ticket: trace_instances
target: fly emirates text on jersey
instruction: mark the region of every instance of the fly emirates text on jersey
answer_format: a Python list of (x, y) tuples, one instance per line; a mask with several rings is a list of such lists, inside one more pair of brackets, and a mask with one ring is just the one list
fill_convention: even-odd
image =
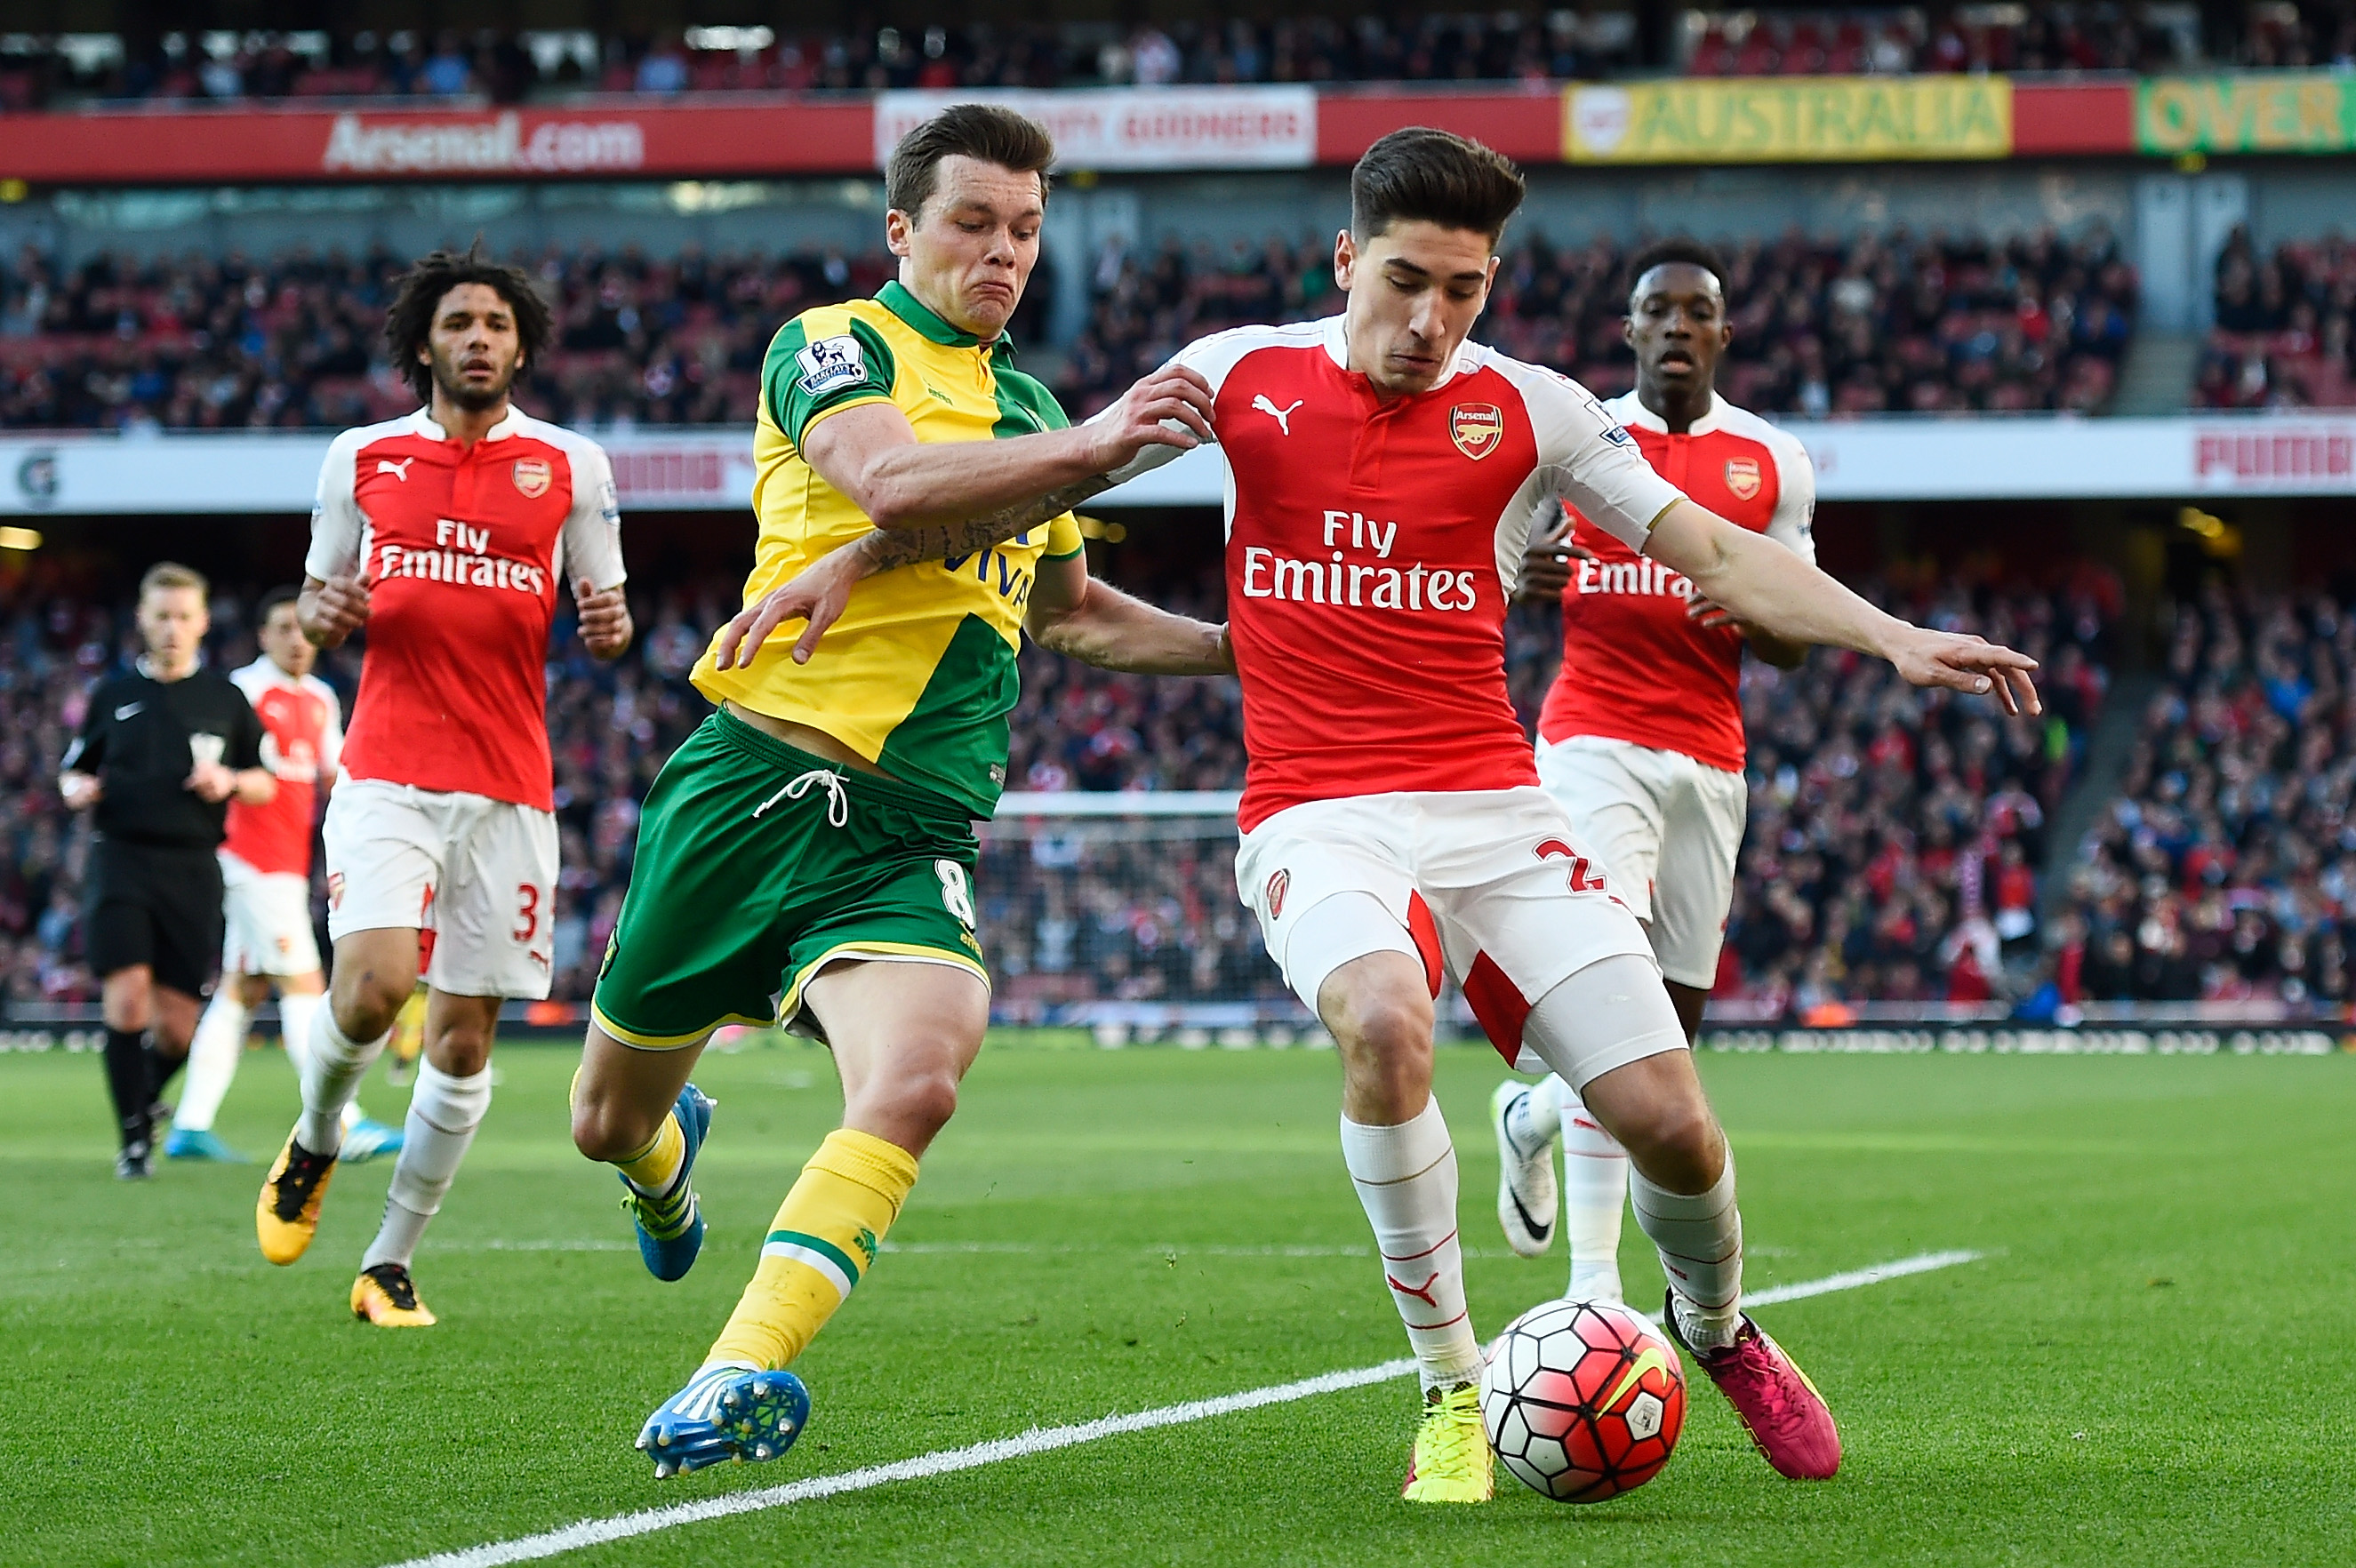
[(449, 519), (437, 519), (435, 526), (436, 549), (420, 549), (394, 543), (378, 545), (376, 581), (402, 576), (457, 584), (508, 589), (536, 597), (546, 597), (547, 577), (543, 567), (489, 554), (491, 528), (473, 527)]
[(1242, 592), (1246, 597), (1409, 611), (1471, 612), (1476, 607), (1475, 574), (1470, 571), (1433, 570), (1420, 560), (1408, 566), (1370, 564), (1350, 560), (1342, 543), (1347, 535), (1347, 551), (1371, 552), (1376, 561), (1387, 561), (1397, 540), (1398, 524), (1370, 520), (1358, 512), (1329, 509), (1323, 513), (1323, 543), (1333, 553), (1327, 561), (1291, 559), (1263, 546), (1248, 546), (1244, 552)]

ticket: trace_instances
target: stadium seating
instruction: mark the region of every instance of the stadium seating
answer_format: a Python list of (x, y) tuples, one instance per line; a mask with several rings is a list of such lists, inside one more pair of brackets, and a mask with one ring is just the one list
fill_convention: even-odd
[(2237, 229), (2217, 260), (2213, 301), (2214, 321), (2198, 376), (2194, 397), (2201, 406), (2221, 408), (2304, 407), (2356, 408), (2356, 250), (2336, 230), (2319, 240), (2285, 242), (2269, 258), (2259, 255), (2245, 229)]
[[(1730, 254), (1727, 284), (1737, 337), (1719, 386), (1732, 400), (1759, 411), (1827, 416), (1888, 411), (2094, 410), (2109, 397), (2133, 328), (2137, 286), (2109, 230), (2094, 225), (2069, 241), (2049, 230), (2006, 240), (1899, 229), (1842, 244), (1790, 234), (1772, 242), (1749, 241)], [(1076, 415), (1093, 412), (1192, 337), (1237, 323), (1309, 318), (1338, 309), (1326, 241), (1319, 239), (1215, 253), (1208, 246), (1172, 244), (1147, 255), (1102, 259), (1090, 323), (1075, 346), (1063, 393)], [(1625, 253), (1607, 239), (1566, 250), (1536, 234), (1513, 242), (1479, 336), (1517, 357), (1561, 368), (1606, 397), (1628, 389), (1633, 369), (1622, 336)]]
[(2060, 956), (2064, 994), (2091, 1001), (2278, 999), (2294, 1007), (2351, 1000), (2349, 915), (2356, 910), (2356, 830), (2347, 816), (2356, 768), (2348, 699), (2356, 680), (2356, 619), (2332, 596), (2235, 594), (2214, 585), (2198, 603), (2179, 607), (2161, 690), (2150, 699), (2119, 796), (2076, 851)]
[[(0, 107), (16, 110), (107, 100), (312, 100), (369, 97), (513, 101), (586, 91), (656, 96), (744, 91), (1005, 88), (1191, 82), (1506, 81), (1590, 77), (1648, 67), (1633, 5), (1473, 13), (1442, 4), (1429, 13), (1185, 21), (1123, 28), (1099, 22), (989, 24), (780, 33), (769, 27), (691, 27), (680, 33), (601, 37), (586, 31), (400, 30), (170, 33), (134, 41), (114, 34), (14, 34), (0, 41)], [(2256, 69), (2327, 65), (2356, 53), (2356, 9), (2342, 0), (2230, 7), (2147, 6), (2036, 0), (2025, 5), (1690, 10), (1665, 35), (1669, 62), (1703, 76), (1960, 71), (2080, 72), (2230, 65)]]
[[(1845, 1000), (1985, 996), (2001, 946), (2032, 953), (2037, 933), (2006, 923), (2005, 910), (2032, 903), (2042, 835), (2102, 699), (2116, 585), (2090, 573), (2051, 593), (1940, 586), (1879, 592), (1904, 613), (2008, 641), (2047, 660), (2048, 721), (2003, 721), (1982, 704), (1909, 692), (1879, 664), (1822, 649), (1795, 675), (1749, 665), (1744, 697), (1752, 740), (1752, 816), (1719, 995), (1777, 1013)], [(991, 839), (980, 888), (982, 937), (1001, 974), (1001, 1004), (1020, 1012), (1058, 1003), (1282, 997), (1251, 920), (1234, 897), (1231, 822), (1213, 817), (1179, 826), (1143, 824), (1101, 837), (1010, 835)], [(639, 644), (616, 666), (596, 664), (560, 624), (548, 705), (562, 865), (555, 928), (553, 997), (585, 1000), (628, 879), (639, 803), (665, 759), (708, 711), (685, 676), (735, 599), (735, 583), (713, 578), (646, 590), (638, 600)], [(80, 957), (77, 904), (87, 827), (65, 814), (50, 782), (94, 677), (133, 647), (128, 609), (21, 586), (0, 608), (0, 799), (12, 851), (0, 879), (0, 988), (14, 1000), (88, 1001), (96, 992)], [(1009, 778), (1027, 791), (1235, 790), (1243, 781), (1240, 704), (1234, 681), (1115, 676), (1026, 646)], [(1509, 622), (1508, 683), (1526, 723), (1532, 723), (1559, 655), (1554, 612), (1521, 607)], [(227, 668), (253, 656), (243, 589), (218, 594), (211, 660)], [(349, 698), (359, 675), (354, 653), (326, 655), (320, 671)], [(1173, 608), (1215, 615), (1215, 596), (1163, 593)], [(2022, 850), (2008, 888), (2007, 840)], [(1981, 941), (1972, 914), (2004, 933)]]

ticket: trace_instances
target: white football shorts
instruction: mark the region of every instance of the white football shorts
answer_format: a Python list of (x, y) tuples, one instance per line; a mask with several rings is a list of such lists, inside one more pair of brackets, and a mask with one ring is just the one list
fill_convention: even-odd
[[(1644, 932), (1596, 857), (1582, 845), (1558, 805), (1538, 787), (1498, 790), (1390, 793), (1303, 803), (1271, 816), (1242, 837), (1237, 855), (1238, 893), (1258, 919), (1266, 945), (1293, 990), (1314, 1012), (1323, 981), (1339, 965), (1374, 952), (1398, 951), (1420, 960), (1433, 996), (1452, 976), (1499, 1054), (1521, 1071), (1546, 1071), (1522, 1040), (1530, 1009), (1561, 981), (1604, 958), (1623, 954), (1653, 960)], [(1622, 1040), (1568, 1041), (1578, 1083), (1664, 1047), (1648, 1040), (1622, 1058), (1611, 1059)]]
[(1707, 992), (1714, 987), (1747, 814), (1747, 782), (1742, 774), (1708, 766), (1683, 753), (1638, 746), (1616, 739), (1576, 735), (1557, 743), (1539, 742), (1537, 760), (1542, 788), (1558, 802), (1583, 839), (1599, 851), (1628, 904), (1649, 926), (1652, 946), (1665, 979)]
[(549, 812), (468, 793), (436, 792), (376, 780), (348, 779), (331, 795), (323, 830), (328, 880), (330, 938), (366, 929), (411, 929), (432, 934), (425, 976), (431, 987), (452, 995), (536, 999), (547, 997), (552, 982), (552, 931), (559, 855), (557, 826)]
[(312, 919), (309, 880), (301, 874), (261, 872), (237, 856), (223, 850), (219, 855), (224, 891), (224, 947), (221, 966), (222, 976), (296, 976), (317, 973), (322, 967)]

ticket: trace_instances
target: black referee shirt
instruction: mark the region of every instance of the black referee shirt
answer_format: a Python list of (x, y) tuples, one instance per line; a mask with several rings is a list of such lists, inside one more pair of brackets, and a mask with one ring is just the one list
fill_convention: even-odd
[(199, 749), (215, 752), (217, 760), (235, 772), (261, 766), (262, 723), (241, 690), (226, 677), (201, 667), (182, 679), (165, 684), (137, 671), (104, 681), (93, 690), (82, 729), (66, 752), (60, 769), (96, 774), (104, 791), (94, 810), (94, 827), (106, 838), (164, 848), (211, 848), (223, 841), (228, 802), (208, 803), (185, 786)]

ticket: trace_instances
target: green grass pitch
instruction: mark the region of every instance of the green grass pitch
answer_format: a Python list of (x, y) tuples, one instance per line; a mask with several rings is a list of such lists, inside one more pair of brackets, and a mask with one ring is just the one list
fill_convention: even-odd
[[(510, 1045), (486, 1130), (418, 1261), (438, 1328), (391, 1334), (352, 1323), (344, 1300), (387, 1186), (387, 1162), (342, 1172), (311, 1255), (284, 1271), (261, 1262), (251, 1228), (259, 1169), (166, 1166), (145, 1187), (112, 1180), (100, 1063), (85, 1056), (0, 1056), (0, 1157), (10, 1193), (0, 1269), (0, 1561), (46, 1564), (376, 1565), (641, 1509), (1381, 1361), (1405, 1349), (1337, 1153), (1337, 1066), (1331, 1053), (996, 1049), (985, 1053), (878, 1267), (800, 1366), (817, 1403), (808, 1436), (781, 1461), (656, 1484), (629, 1443), (645, 1413), (691, 1371), (748, 1274), (756, 1236), (838, 1105), (825, 1056), (795, 1044), (711, 1056), (698, 1078), (722, 1103), (699, 1175), (713, 1230), (695, 1274), (668, 1287), (641, 1272), (611, 1175), (573, 1153), (562, 1110), (572, 1051)], [(1847, 1438), (1842, 1476), (1816, 1487), (1775, 1478), (1699, 1380), (1680, 1452), (1658, 1481), (1597, 1508), (1553, 1505), (1509, 1480), (1485, 1509), (1413, 1509), (1398, 1499), (1412, 1396), (1404, 1381), (659, 1533), (556, 1558), (583, 1568), (715, 1563), (1745, 1564), (2356, 1563), (2356, 1314), (2351, 1307), (2356, 1060), (1708, 1057), (1703, 1068), (1738, 1149), (1754, 1290), (1943, 1248), (1982, 1249), (1984, 1261), (1762, 1312), (1826, 1391)], [(1498, 1065), (1485, 1048), (1440, 1051), (1440, 1095), (1459, 1136), (1472, 1307), (1483, 1333), (1562, 1286), (1562, 1260), (1515, 1260), (1496, 1237), (1485, 1101)], [(291, 1073), (276, 1052), (249, 1054), (219, 1130), (257, 1157), (275, 1146), (294, 1109)], [(1656, 1300), (1658, 1273), (1632, 1222), (1624, 1263), (1633, 1297)], [(400, 1114), (380, 1073), (363, 1093), (373, 1113)]]

